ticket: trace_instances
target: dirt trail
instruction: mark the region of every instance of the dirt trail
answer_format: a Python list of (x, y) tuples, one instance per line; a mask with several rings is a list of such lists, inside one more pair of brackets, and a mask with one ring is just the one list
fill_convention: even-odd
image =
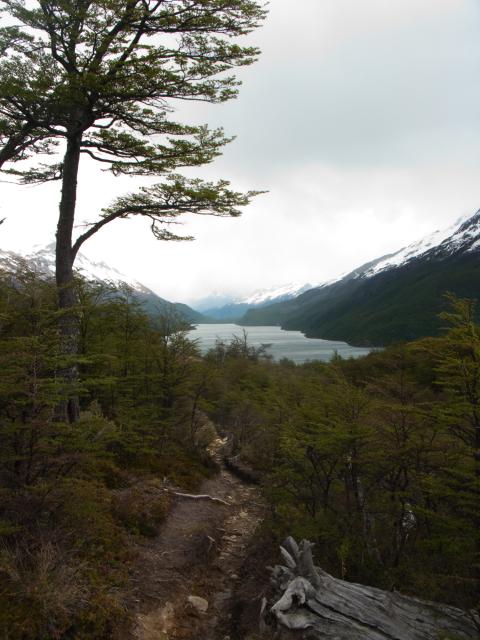
[[(229, 635), (229, 623), (233, 606), (231, 596), (238, 578), (238, 572), (245, 559), (247, 546), (263, 516), (264, 506), (259, 489), (244, 483), (222, 466), (218, 475), (203, 482), (198, 492), (225, 500), (228, 505), (205, 500), (178, 499), (157, 537), (141, 545), (132, 581), (136, 584), (135, 598), (131, 606), (135, 609), (136, 623), (131, 640), (225, 640)], [(198, 610), (205, 603), (197, 599), (196, 607), (188, 601), (190, 595), (208, 600), (208, 610), (204, 613)], [(223, 441), (217, 440), (213, 449), (213, 456), (220, 462)]]

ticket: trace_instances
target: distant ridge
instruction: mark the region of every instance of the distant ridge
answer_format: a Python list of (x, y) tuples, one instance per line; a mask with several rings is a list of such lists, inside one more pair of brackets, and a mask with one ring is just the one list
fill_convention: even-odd
[(210, 306), (201, 301), (196, 305), (198, 309), (204, 312), (207, 316), (220, 322), (232, 322), (240, 319), (249, 309), (260, 308), (275, 303), (289, 300), (312, 288), (313, 284), (309, 284), (288, 283), (290, 284), (276, 286), (268, 289), (259, 290), (245, 297), (240, 297), (236, 298), (232, 297), (220, 296), (218, 298), (221, 303), (215, 306)]

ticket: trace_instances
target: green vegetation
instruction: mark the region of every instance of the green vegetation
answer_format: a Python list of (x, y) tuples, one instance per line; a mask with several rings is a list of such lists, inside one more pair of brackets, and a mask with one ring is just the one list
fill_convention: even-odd
[(265, 534), (278, 540), (286, 534), (310, 537), (316, 544), (316, 557), (325, 569), (339, 576), (469, 607), (477, 605), (479, 563), (480, 333), (470, 301), (453, 299), (442, 321), (449, 328), (443, 336), (394, 347), (358, 360), (333, 359), (330, 363), (313, 362), (298, 366), (289, 361), (272, 362), (265, 350), (249, 346), (246, 334), (216, 346), (203, 358), (175, 317), (149, 317), (127, 287), (120, 290), (78, 280), (79, 352), (73, 360), (79, 371), (80, 420), (74, 424), (64, 421), (58, 409), (71, 389), (60, 372), (73, 363), (61, 352), (55, 285), (27, 271), (0, 276), (0, 628), (3, 637), (42, 640), (49, 638), (116, 638), (129, 622), (124, 603), (129, 592), (128, 571), (138, 537), (155, 536), (169, 509), (169, 497), (163, 490), (163, 480), (192, 491), (213, 469), (205, 450), (215, 433), (211, 425), (230, 436), (233, 454), (260, 475), (271, 514), (264, 524)]
[(185, 339), (185, 326), (168, 317), (149, 319), (127, 288), (119, 291), (94, 283), (78, 282), (79, 353), (74, 360), (80, 371), (77, 390), (81, 404), (80, 420), (75, 425), (64, 421), (58, 408), (71, 391), (60, 372), (72, 363), (61, 353), (55, 285), (26, 270), (16, 274), (1, 274), (0, 286), (0, 635), (7, 639), (92, 638), (115, 637), (116, 629), (128, 620), (122, 603), (125, 591), (128, 565), (132, 558), (132, 536), (154, 536), (170, 505), (161, 483), (165, 476), (174, 485), (192, 489), (212, 470), (204, 451), (212, 435), (200, 413), (198, 390), (204, 378), (203, 365), (195, 345)]
[(208, 355), (218, 370), (218, 382), (212, 394), (213, 420), (231, 434), (238, 454), (261, 474), (273, 515), (265, 527), (279, 540), (287, 534), (312, 539), (316, 544), (316, 558), (326, 570), (348, 579), (450, 602), (462, 607), (477, 605), (480, 541), (478, 535), (480, 452), (480, 328), (475, 323), (472, 303), (451, 298), (451, 313), (442, 314), (443, 336), (388, 348), (358, 360), (333, 359), (329, 364), (314, 362), (298, 366), (288, 361), (276, 364), (253, 357), (225, 357), (222, 349)]

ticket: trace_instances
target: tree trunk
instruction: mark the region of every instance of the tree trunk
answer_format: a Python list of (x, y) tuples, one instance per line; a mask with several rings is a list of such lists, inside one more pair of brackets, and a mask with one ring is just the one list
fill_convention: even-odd
[(289, 638), (306, 638), (313, 640), (433, 640), (452, 638), (476, 640), (479, 636), (480, 621), (477, 614), (469, 613), (453, 607), (402, 595), (337, 579), (313, 565), (311, 542), (303, 541), (298, 546), (292, 538), (287, 538), (280, 549), (286, 566), (278, 566), (273, 569), (271, 582), (275, 589), (274, 603), (263, 600), (261, 612), (261, 629), (267, 636), (271, 636), (271, 628), (275, 627), (274, 637), (278, 640)]
[(79, 404), (77, 392), (78, 366), (74, 361), (78, 351), (79, 327), (76, 311), (77, 297), (74, 287), (73, 278), (73, 271), (74, 253), (72, 249), (72, 238), (75, 213), (78, 172), (82, 134), (76, 133), (67, 138), (67, 147), (63, 164), (62, 188), (56, 237), (56, 281), (58, 292), (58, 303), (61, 313), (59, 317), (59, 325), (61, 340), (62, 355), (66, 358), (66, 366), (60, 373), (66, 384), (67, 399), (64, 403), (62, 411), (62, 417), (70, 422), (77, 422), (79, 415)]

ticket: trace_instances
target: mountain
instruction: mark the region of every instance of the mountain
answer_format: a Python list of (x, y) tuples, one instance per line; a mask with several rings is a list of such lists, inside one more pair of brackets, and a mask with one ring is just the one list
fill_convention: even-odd
[(445, 307), (444, 293), (451, 292), (463, 297), (480, 298), (480, 210), (471, 217), (443, 231), (438, 231), (392, 254), (378, 258), (333, 281), (312, 289), (288, 301), (248, 311), (239, 323), (246, 325), (280, 325), (285, 329), (303, 331), (306, 336), (345, 341), (355, 345), (372, 345), (379, 346), (436, 334), (441, 330), (442, 322), (437, 316)]
[[(157, 313), (174, 312), (190, 323), (199, 323), (208, 321), (205, 317), (185, 304), (170, 302), (162, 298), (153, 291), (135, 279), (122, 273), (104, 262), (95, 262), (78, 252), (75, 264), (76, 269), (85, 279), (103, 282), (110, 282), (116, 285), (125, 284), (131, 287), (137, 299), (141, 302), (148, 313)], [(55, 247), (53, 243), (45, 247), (39, 248), (24, 256), (11, 251), (0, 250), (0, 266), (8, 271), (13, 271), (22, 268), (26, 263), (28, 267), (42, 274), (53, 277), (55, 269)]]
[[(246, 297), (234, 298), (229, 298), (219, 295), (217, 299), (222, 302), (214, 306), (208, 306), (203, 300), (195, 305), (197, 309), (202, 311), (206, 316), (221, 322), (232, 322), (238, 320), (250, 309), (261, 308), (267, 305), (289, 300), (312, 288), (312, 284), (307, 284), (289, 283), (289, 284), (278, 286), (272, 288), (259, 290)], [(216, 298), (208, 298), (209, 302)]]
[(207, 314), (208, 309), (218, 309), (224, 306), (234, 303), (237, 298), (233, 295), (223, 293), (215, 291), (207, 296), (199, 299), (192, 303), (197, 311)]

